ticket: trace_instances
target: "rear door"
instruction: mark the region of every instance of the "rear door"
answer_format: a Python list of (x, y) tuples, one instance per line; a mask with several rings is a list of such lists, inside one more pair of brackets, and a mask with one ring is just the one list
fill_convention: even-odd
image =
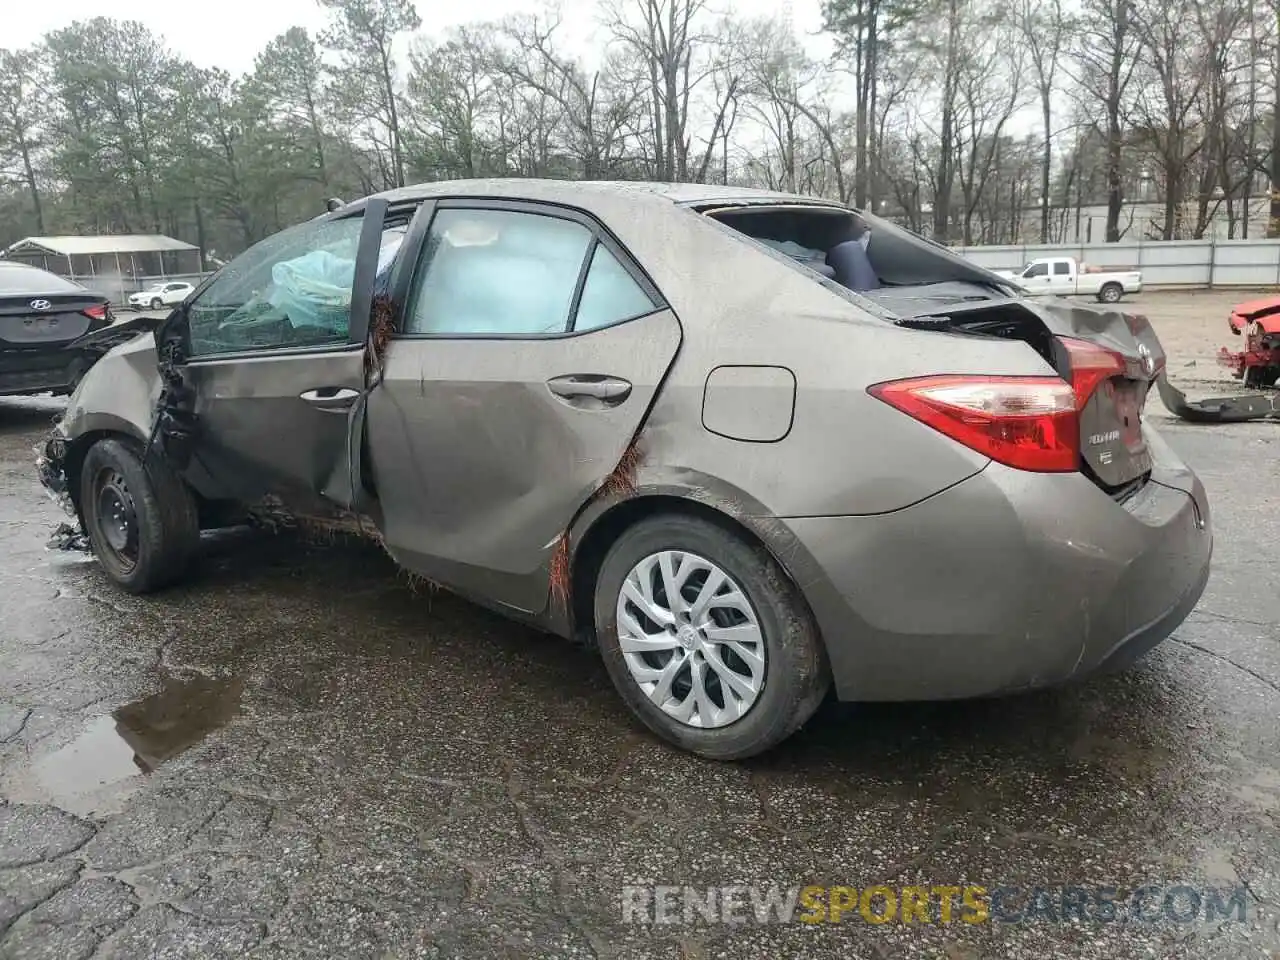
[(681, 326), (645, 274), (601, 225), (577, 210), (512, 202), (447, 200), (419, 213), (408, 234), (392, 285), (399, 309), (399, 327), (387, 349), (381, 383), (370, 393), (367, 418), (368, 450), (386, 547), (401, 564), (437, 581), (523, 611), (540, 612), (547, 605), (550, 563), (559, 538), (582, 505), (614, 470), (638, 433), (681, 342)]
[(1050, 263), (1049, 286), (1049, 292), (1062, 295), (1075, 294), (1076, 282), (1071, 261), (1065, 260), (1055, 260)]
[(358, 417), (364, 389), (363, 356), (380, 243), (387, 207), (385, 201), (371, 201), (362, 213), (324, 216), (271, 236), (228, 264), (186, 307), (188, 381), (196, 389), (197, 459), (219, 495), (250, 502), (272, 493), (287, 502), (305, 502), (318, 494), (345, 507), (352, 498), (353, 466), (347, 455), (348, 422)]

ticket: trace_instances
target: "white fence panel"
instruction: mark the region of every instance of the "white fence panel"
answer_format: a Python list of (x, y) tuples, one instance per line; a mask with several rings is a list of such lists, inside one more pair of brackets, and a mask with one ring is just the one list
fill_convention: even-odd
[(1272, 288), (1280, 285), (1280, 240), (1259, 240), (1222, 240), (1127, 242), (1111, 244), (1025, 245), (953, 247), (956, 252), (977, 264), (994, 270), (1018, 270), (1032, 260), (1044, 257), (1071, 257), (1103, 268), (1141, 270), (1145, 286), (1205, 288), (1220, 287), (1249, 287)]

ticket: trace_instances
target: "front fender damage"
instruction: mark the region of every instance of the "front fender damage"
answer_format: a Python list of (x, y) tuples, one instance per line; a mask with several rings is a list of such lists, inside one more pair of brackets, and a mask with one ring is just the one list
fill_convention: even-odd
[(51, 435), (35, 450), (37, 475), (46, 492), (74, 522), (58, 524), (48, 545), (62, 550), (87, 548), (76, 488), (79, 464), (93, 437), (107, 433), (130, 437), (148, 453), (158, 444), (166, 456), (180, 457), (192, 431), (190, 409), (194, 399), (184, 385), (176, 366), (181, 356), (171, 346), (158, 351), (151, 323), (128, 322), (100, 331), (88, 345), (102, 353), (82, 378)]

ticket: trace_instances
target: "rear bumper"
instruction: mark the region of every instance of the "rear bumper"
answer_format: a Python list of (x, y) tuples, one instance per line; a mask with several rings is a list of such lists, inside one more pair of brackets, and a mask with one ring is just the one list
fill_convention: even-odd
[(49, 350), (0, 350), (0, 396), (32, 394), (47, 392), (69, 392), (92, 365), (96, 357), (88, 352), (77, 349), (60, 348)]
[(1164, 471), (1124, 504), (1118, 504), (1081, 475), (1035, 475), (991, 464), (985, 471), (916, 505), (894, 513), (867, 517), (805, 518), (783, 520), (792, 538), (791, 573), (802, 585), (823, 633), (839, 696), (847, 700), (906, 700), (974, 697), (1051, 685), (1134, 660), (1169, 635), (1195, 607), (1207, 581), (1213, 545), (1208, 507), (1201, 483), (1179, 463)]

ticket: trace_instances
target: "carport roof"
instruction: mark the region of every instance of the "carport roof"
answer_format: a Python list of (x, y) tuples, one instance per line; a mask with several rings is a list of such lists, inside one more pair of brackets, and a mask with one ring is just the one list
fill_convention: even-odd
[(102, 235), (98, 236), (61, 236), (29, 237), (13, 244), (4, 252), (12, 253), (24, 250), (39, 250), (60, 256), (183, 251), (193, 251), (198, 248), (193, 245), (162, 235)]

